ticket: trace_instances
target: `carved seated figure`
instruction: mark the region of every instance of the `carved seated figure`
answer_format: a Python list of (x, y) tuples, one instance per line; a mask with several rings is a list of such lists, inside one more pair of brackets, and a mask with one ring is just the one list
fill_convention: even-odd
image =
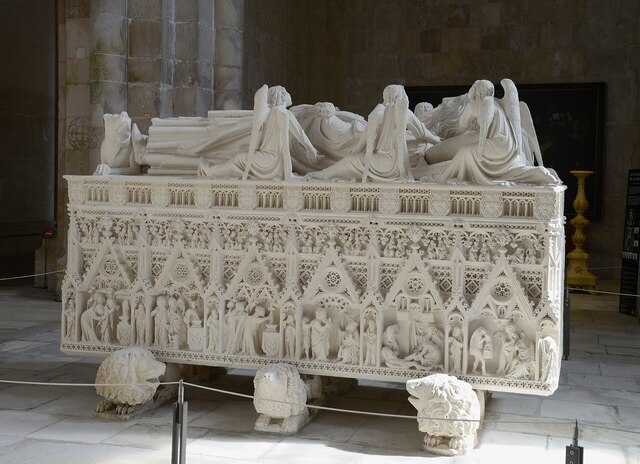
[(366, 151), (350, 155), (322, 171), (310, 173), (307, 177), (311, 179), (330, 180), (360, 180), (365, 181), (369, 178), (375, 181), (384, 182), (405, 182), (414, 180), (412, 172), (408, 147), (407, 128), (414, 134), (414, 141), (423, 140), (433, 143), (438, 142), (439, 138), (430, 133), (408, 108), (408, 98), (402, 85), (388, 85), (383, 92), (383, 104), (378, 104), (368, 117), (366, 136)]
[[(317, 152), (293, 115), (287, 108), (291, 103), (291, 97), (282, 86), (269, 88), (265, 85), (255, 94), (251, 138), (248, 151), (239, 153), (224, 163), (216, 164), (209, 159), (201, 158), (198, 168), (198, 174), (202, 177), (269, 180), (288, 180), (292, 178), (294, 169), (299, 173), (304, 174), (317, 166)], [(291, 142), (295, 142), (299, 145), (296, 150), (297, 156), (292, 158)]]
[[(467, 182), (484, 185), (509, 182), (542, 185), (559, 185), (561, 181), (553, 170), (546, 169), (542, 165), (530, 115), (525, 105), (518, 102), (518, 94), (514, 83), (508, 79), (504, 79), (500, 82), (505, 90), (505, 97), (499, 100), (494, 97), (494, 88), (492, 83), (486, 80), (477, 80), (467, 93), (463, 111), (460, 117), (459, 128), (460, 133), (428, 149), (425, 154), (425, 159), (430, 166), (422, 180), (440, 182)], [(524, 120), (529, 130), (524, 132), (521, 125)], [(533, 166), (533, 156), (537, 157), (539, 166)]]

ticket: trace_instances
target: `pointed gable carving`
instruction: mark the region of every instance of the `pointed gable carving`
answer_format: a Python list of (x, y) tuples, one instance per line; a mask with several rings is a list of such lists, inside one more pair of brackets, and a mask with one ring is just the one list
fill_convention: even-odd
[(339, 257), (335, 248), (330, 247), (327, 251), (319, 265), (311, 280), (304, 291), (304, 299), (311, 300), (315, 298), (320, 294), (336, 294), (341, 295), (346, 298), (352, 303), (356, 304), (360, 302), (360, 296), (349, 273)]
[(517, 276), (510, 266), (505, 256), (499, 256), (494, 266), (471, 305), (471, 313), (483, 317), (492, 317), (502, 319), (514, 319), (518, 318), (533, 319), (533, 309), (523, 289)]
[(398, 274), (393, 285), (386, 296), (385, 303), (387, 307), (395, 307), (398, 312), (406, 312), (411, 303), (417, 303), (427, 305), (422, 309), (427, 311), (427, 312), (444, 309), (444, 304), (440, 293), (435, 284), (427, 267), (422, 260), (418, 253), (414, 251)]
[(233, 278), (226, 289), (226, 296), (235, 295), (239, 298), (243, 298), (247, 300), (269, 300), (274, 302), (280, 300), (280, 291), (275, 279), (263, 255), (259, 253), (256, 245), (251, 245), (246, 253), (237, 270)]
[(202, 278), (202, 274), (191, 255), (185, 250), (183, 245), (178, 243), (166, 260), (164, 268), (156, 280), (154, 287), (155, 290), (168, 289), (171, 293), (175, 293), (179, 289), (185, 289), (189, 291), (195, 291), (201, 295), (204, 294), (204, 286)]
[(123, 255), (121, 257), (116, 247), (110, 242), (104, 242), (100, 248), (95, 259), (83, 279), (83, 290), (88, 290), (90, 286), (98, 289), (111, 288), (115, 290), (122, 290), (129, 289), (132, 285), (135, 275), (128, 265)]

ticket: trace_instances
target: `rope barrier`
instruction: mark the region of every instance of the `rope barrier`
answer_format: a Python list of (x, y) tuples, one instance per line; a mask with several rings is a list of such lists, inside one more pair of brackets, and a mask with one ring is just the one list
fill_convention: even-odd
[(34, 277), (53, 274), (65, 272), (67, 270), (56, 270), (58, 271), (53, 271), (28, 275), (9, 277), (0, 278), (0, 281), (16, 280), (21, 279)]
[[(289, 401), (257, 397), (253, 395), (242, 393), (181, 381), (172, 381), (170, 382), (159, 382), (159, 385), (182, 385), (246, 399), (267, 401), (298, 406), (305, 406), (310, 409), (315, 409), (333, 412), (380, 417), (416, 420), (458, 421), (463, 422), (486, 422), (510, 424), (544, 424), (569, 425), (573, 427), (575, 419), (533, 420), (510, 420), (485, 418), (481, 420), (473, 419), (447, 418), (441, 418), (366, 411), (341, 408), (302, 403), (296, 403)], [(0, 379), (0, 383), (23, 385), (76, 387), (108, 387), (142, 385), (148, 385), (148, 382), (142, 383), (116, 383), (110, 384), (88, 383), (58, 382), (38, 382)], [(620, 429), (582, 421), (581, 425), (629, 433), (640, 434), (640, 430)]]
[[(78, 387), (105, 387), (128, 386), (142, 386), (147, 385), (151, 382), (137, 383), (121, 383), (109, 384), (87, 383), (71, 383), (49, 382), (22, 381), (14, 380), (6, 380), (0, 379), (0, 383), (24, 385), (51, 386)], [(173, 382), (159, 382), (158, 385), (178, 385), (180, 381), (175, 381)]]

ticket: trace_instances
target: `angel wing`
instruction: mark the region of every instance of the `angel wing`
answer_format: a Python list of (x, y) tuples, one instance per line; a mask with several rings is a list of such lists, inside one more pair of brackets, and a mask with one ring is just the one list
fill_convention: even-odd
[(384, 114), (385, 108), (382, 104), (378, 104), (369, 115), (368, 119), (366, 137), (367, 137), (365, 159), (365, 164), (362, 177), (362, 182), (366, 182), (371, 163), (371, 160), (376, 143), (378, 130)]
[(413, 177), (408, 157), (406, 140), (407, 118), (409, 101), (404, 99), (399, 99), (394, 105), (395, 116), (396, 144), (396, 156), (400, 157), (399, 161), (400, 175), (402, 180), (413, 180)]
[(513, 81), (507, 78), (501, 80), (501, 84), (504, 90), (504, 97), (499, 101), (507, 116), (516, 140), (516, 144), (518, 152), (522, 152), (522, 131), (519, 98), (517, 89)]
[(256, 149), (261, 137), (262, 129), (264, 123), (269, 112), (268, 102), (267, 104), (268, 89), (268, 85), (263, 85), (256, 93), (254, 99), (254, 109), (250, 142), (246, 167), (242, 179), (247, 180), (252, 165)]
[(527, 164), (534, 166), (534, 158), (540, 166), (544, 166), (540, 147), (530, 111), (526, 103), (521, 101), (519, 103), (522, 128), (523, 150), (527, 160)]

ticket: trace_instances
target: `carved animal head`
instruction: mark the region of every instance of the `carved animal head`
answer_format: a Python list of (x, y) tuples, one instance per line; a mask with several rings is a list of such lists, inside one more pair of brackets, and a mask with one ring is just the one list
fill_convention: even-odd
[(287, 364), (279, 363), (265, 366), (258, 371), (254, 379), (255, 395), (254, 404), (258, 413), (270, 416), (283, 418), (299, 414), (305, 409), (304, 405), (307, 399), (305, 386), (298, 372), (293, 366)]
[(461, 437), (476, 433), (480, 422), (470, 422), (450, 419), (468, 419), (476, 421), (480, 419), (480, 408), (478, 399), (470, 384), (459, 380), (455, 377), (444, 374), (435, 374), (424, 378), (407, 381), (406, 387), (408, 392), (412, 395), (409, 400), (418, 412), (419, 429), (431, 436), (450, 437)]
[[(166, 368), (165, 364), (157, 361), (152, 353), (144, 348), (129, 348), (118, 351), (107, 358), (101, 363), (96, 376), (96, 383), (109, 385), (96, 387), (98, 394), (111, 400), (115, 403), (123, 403), (132, 405), (144, 403), (152, 398), (158, 386), (159, 379), (164, 373)], [(113, 386), (113, 384), (126, 384), (121, 386)]]
[(119, 114), (115, 114), (105, 113), (103, 116), (105, 127), (105, 137), (114, 141), (123, 141), (130, 137), (131, 125), (131, 120), (126, 111), (124, 111)]

